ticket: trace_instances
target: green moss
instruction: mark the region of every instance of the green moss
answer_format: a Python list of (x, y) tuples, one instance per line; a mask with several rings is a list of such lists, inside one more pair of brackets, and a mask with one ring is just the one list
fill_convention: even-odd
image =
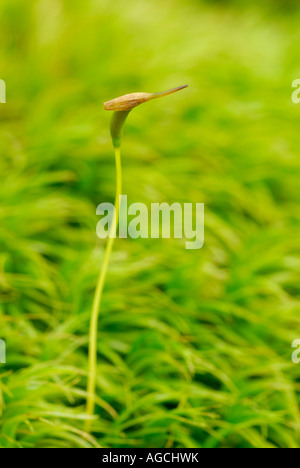
[[(291, 103), (292, 81), (299, 77), (299, 9), (290, 14), (283, 1), (279, 9), (253, 2), (207, 2), (175, 0), (171, 2), (141, 1), (32, 1), (23, 8), (14, 0), (2, 0), (0, 7), (0, 76), (7, 84), (7, 104), (0, 105), (0, 338), (7, 342), (7, 364), (0, 364), (0, 447), (166, 447), (299, 447), (299, 389), (300, 367), (291, 363), (292, 341), (300, 337), (299, 292), (299, 179), (300, 171), (298, 135), (299, 107)], [(103, 111), (102, 103), (112, 97), (135, 91), (156, 91), (187, 82), (190, 86), (188, 93), (174, 95), (163, 108), (158, 100), (137, 109), (126, 125), (123, 151), (124, 165), (124, 191), (131, 202), (202, 202), (206, 203), (205, 246), (200, 252), (187, 252), (179, 240), (117, 240), (103, 301), (98, 343), (97, 418), (93, 438), (86, 438), (81, 431), (84, 425), (89, 317), (96, 280), (103, 257), (104, 242), (96, 239), (96, 205), (114, 198), (114, 160), (108, 128), (111, 115)]]

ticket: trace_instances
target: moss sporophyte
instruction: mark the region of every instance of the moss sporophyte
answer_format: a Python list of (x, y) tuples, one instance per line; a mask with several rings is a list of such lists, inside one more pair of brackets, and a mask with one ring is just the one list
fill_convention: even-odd
[(122, 193), (122, 182), (121, 155), (120, 151), (124, 124), (131, 110), (141, 104), (152, 100), (158, 98), (170, 95), (187, 87), (187, 84), (164, 92), (156, 93), (138, 93), (128, 94), (109, 101), (104, 104), (104, 110), (113, 111), (110, 128), (111, 132), (112, 141), (115, 153), (116, 173), (116, 185), (115, 208), (103, 261), (96, 288), (91, 315), (89, 338), (88, 382), (87, 389), (87, 407), (86, 411), (87, 415), (85, 428), (86, 432), (91, 432), (91, 423), (94, 414), (96, 399), (97, 352), (98, 321), (100, 310), (102, 295), (112, 250), (118, 226), (120, 207), (120, 197)]

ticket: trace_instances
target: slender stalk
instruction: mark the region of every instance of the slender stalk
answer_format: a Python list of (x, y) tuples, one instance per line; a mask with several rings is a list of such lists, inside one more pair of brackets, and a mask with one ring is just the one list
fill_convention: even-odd
[[(187, 87), (186, 85), (160, 93), (134, 93), (117, 98), (104, 104), (105, 109), (114, 111), (110, 126), (112, 141), (115, 150), (116, 170), (116, 194), (114, 215), (105, 252), (102, 269), (99, 276), (95, 293), (90, 324), (89, 341), (88, 374), (86, 415), (90, 417), (94, 415), (95, 405), (96, 378), (97, 376), (97, 348), (98, 320), (100, 311), (102, 295), (108, 268), (116, 234), (118, 225), (120, 208), (119, 203), (122, 187), (121, 157), (120, 150), (124, 124), (131, 110), (138, 105), (144, 102), (171, 94)], [(85, 428), (86, 432), (91, 432), (91, 418), (86, 420)]]
[[(98, 280), (94, 298), (90, 325), (89, 340), (88, 376), (87, 395), (87, 401), (86, 412), (87, 416), (94, 416), (97, 369), (97, 347), (98, 325), (98, 321), (101, 305), (101, 300), (112, 250), (116, 236), (117, 229), (119, 218), (119, 213), (120, 209), (119, 202), (122, 189), (122, 179), (121, 156), (119, 147), (115, 147), (116, 177), (116, 194), (114, 215), (106, 247), (102, 268)], [(85, 427), (86, 432), (91, 432), (91, 421), (89, 418), (86, 422)]]

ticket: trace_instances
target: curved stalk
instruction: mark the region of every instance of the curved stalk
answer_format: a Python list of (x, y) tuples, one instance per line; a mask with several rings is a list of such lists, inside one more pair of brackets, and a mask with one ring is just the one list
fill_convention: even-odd
[[(120, 147), (115, 147), (116, 177), (116, 194), (114, 215), (106, 247), (102, 268), (98, 280), (94, 298), (90, 325), (89, 340), (88, 376), (86, 414), (90, 417), (94, 415), (95, 403), (96, 380), (97, 374), (97, 347), (98, 321), (101, 305), (101, 300), (112, 250), (116, 236), (120, 209), (119, 202), (122, 189), (122, 175), (121, 160)], [(85, 427), (86, 432), (90, 432), (91, 428), (91, 421), (89, 418), (86, 422)]]

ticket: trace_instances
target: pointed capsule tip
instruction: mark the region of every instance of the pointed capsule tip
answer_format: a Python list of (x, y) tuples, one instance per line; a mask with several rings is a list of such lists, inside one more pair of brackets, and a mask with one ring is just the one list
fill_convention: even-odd
[(177, 87), (166, 91), (157, 93), (152, 93), (154, 94), (149, 95), (149, 100), (158, 98), (170, 95), (174, 93), (179, 91), (188, 87), (188, 85), (185, 85)]

